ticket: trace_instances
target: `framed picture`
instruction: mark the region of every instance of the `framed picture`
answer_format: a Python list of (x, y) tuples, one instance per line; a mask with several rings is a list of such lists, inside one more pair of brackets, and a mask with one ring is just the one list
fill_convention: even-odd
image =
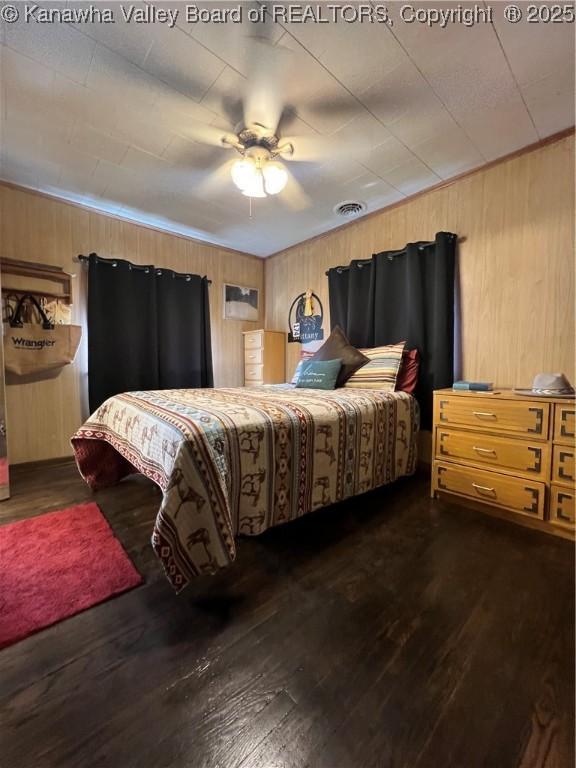
[(239, 286), (231, 284), (224, 284), (224, 319), (230, 319), (248, 321), (258, 321), (259, 317), (259, 290), (254, 288)]

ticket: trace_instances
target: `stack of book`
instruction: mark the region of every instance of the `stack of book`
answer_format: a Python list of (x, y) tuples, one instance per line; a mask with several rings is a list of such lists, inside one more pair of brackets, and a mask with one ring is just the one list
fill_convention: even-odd
[(456, 390), (488, 392), (493, 390), (493, 384), (488, 382), (457, 381), (453, 383), (453, 389)]

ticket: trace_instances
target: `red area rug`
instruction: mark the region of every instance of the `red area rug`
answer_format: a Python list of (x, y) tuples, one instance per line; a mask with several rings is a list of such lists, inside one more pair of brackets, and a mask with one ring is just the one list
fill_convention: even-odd
[(93, 503), (87, 503), (6, 525), (0, 527), (0, 648), (13, 644), (29, 635), (140, 584), (142, 579), (115, 536), (97, 505)]

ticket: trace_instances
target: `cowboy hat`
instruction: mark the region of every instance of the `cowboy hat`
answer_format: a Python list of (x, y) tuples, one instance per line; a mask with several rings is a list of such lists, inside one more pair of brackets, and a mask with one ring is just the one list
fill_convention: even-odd
[(540, 397), (574, 398), (575, 391), (564, 374), (560, 373), (539, 373), (534, 377), (532, 389), (513, 389), (514, 393), (524, 395)]

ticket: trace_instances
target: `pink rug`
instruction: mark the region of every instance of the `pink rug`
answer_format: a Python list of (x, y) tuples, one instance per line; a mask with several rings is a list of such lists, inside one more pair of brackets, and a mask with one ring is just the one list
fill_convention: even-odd
[(140, 584), (142, 579), (113, 533), (96, 503), (88, 503), (41, 515), (0, 527), (0, 648), (13, 644), (29, 635)]

